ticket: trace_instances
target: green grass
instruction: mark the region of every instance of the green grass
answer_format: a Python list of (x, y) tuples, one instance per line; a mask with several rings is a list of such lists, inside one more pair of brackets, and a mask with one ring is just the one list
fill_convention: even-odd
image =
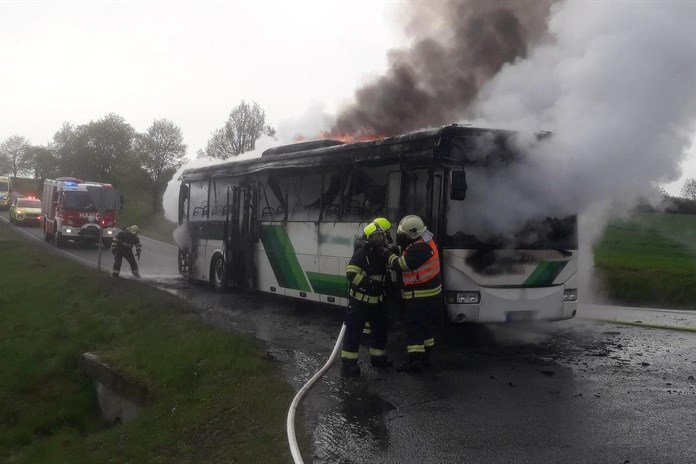
[(603, 240), (595, 247), (595, 265), (606, 284), (610, 297), (616, 302), (630, 305), (650, 307), (668, 307), (690, 309), (696, 309), (696, 244), (693, 240), (696, 236), (696, 216), (672, 214), (650, 214), (644, 213), (627, 220), (616, 221), (610, 224), (606, 231)]
[[(294, 391), (279, 377), (278, 366), (264, 358), (254, 340), (206, 326), (176, 297), (131, 281), (104, 279), (98, 287), (95, 272), (31, 246), (5, 224), (0, 224), (0, 385), (0, 463), (198, 463), (207, 462), (286, 463), (291, 461), (285, 438), (285, 415)], [(152, 389), (156, 400), (133, 421), (113, 428), (100, 418), (93, 384), (78, 372), (78, 356), (87, 351), (96, 353), (103, 360)]]
[(127, 227), (134, 224), (138, 225), (143, 235), (175, 245), (172, 235), (177, 225), (165, 219), (162, 212), (153, 215), (152, 198), (149, 193), (136, 188), (126, 188), (120, 189), (125, 198), (124, 210), (118, 214), (118, 223), (119, 227)]

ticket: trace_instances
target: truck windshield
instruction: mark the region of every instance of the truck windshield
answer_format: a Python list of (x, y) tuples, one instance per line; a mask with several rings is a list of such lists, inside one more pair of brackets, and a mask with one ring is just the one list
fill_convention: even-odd
[(66, 192), (64, 208), (69, 210), (80, 211), (95, 211), (97, 210), (96, 206), (92, 202), (90, 194), (87, 192)]

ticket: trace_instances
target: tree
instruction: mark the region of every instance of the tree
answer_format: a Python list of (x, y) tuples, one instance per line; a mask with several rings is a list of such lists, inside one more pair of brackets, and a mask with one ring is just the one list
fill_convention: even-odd
[(136, 131), (120, 116), (112, 113), (97, 121), (91, 121), (74, 129), (69, 124), (65, 124), (54, 136), (54, 144), (59, 162), (61, 174), (79, 177), (86, 180), (121, 184), (119, 183), (129, 176), (134, 160), (133, 143)]
[(696, 179), (692, 178), (687, 178), (684, 183), (681, 190), (681, 196), (688, 199), (696, 200)]
[(183, 142), (182, 130), (172, 122), (166, 119), (155, 120), (145, 134), (139, 134), (136, 138), (136, 150), (142, 165), (149, 175), (151, 182), (151, 190), (153, 202), (153, 211), (157, 212), (160, 208), (160, 194), (174, 171), (182, 165), (186, 152), (187, 147)]
[(57, 157), (49, 147), (39, 146), (29, 146), (29, 153), (33, 164), (34, 174), (34, 178), (39, 179), (54, 178), (59, 176), (59, 165)]
[(199, 157), (205, 156), (226, 159), (254, 149), (256, 141), (263, 135), (275, 136), (276, 130), (271, 126), (266, 124), (266, 113), (256, 101), (250, 104), (243, 101), (232, 110), (224, 127), (215, 131), (208, 142), (205, 151), (197, 153)]
[(10, 173), (13, 177), (17, 177), (21, 173), (26, 173), (32, 169), (32, 163), (29, 151), (30, 145), (29, 141), (24, 137), (17, 135), (13, 135), (4, 141), (0, 146), (0, 157), (3, 171)]

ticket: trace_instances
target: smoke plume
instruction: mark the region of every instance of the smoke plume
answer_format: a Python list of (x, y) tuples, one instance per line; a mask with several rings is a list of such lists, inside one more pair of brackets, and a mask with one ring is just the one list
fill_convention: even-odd
[(354, 103), (339, 113), (329, 136), (348, 134), (355, 136), (388, 136), (449, 123), (468, 114), (468, 107), (477, 95), (481, 87), (505, 65), (527, 55), (530, 47), (543, 37), (551, 0), (453, 1), (403, 3), (407, 17), (407, 33), (413, 38), (413, 45), (407, 49), (389, 51), (389, 69), (386, 74), (356, 91)]

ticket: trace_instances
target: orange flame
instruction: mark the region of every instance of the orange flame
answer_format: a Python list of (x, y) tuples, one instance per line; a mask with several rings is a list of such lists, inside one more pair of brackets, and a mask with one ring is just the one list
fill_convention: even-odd
[(370, 141), (386, 137), (381, 134), (371, 134), (359, 133), (353, 134), (331, 131), (321, 131), (315, 138), (308, 138), (302, 135), (295, 136), (293, 140), (297, 143), (309, 140), (324, 140), (328, 139), (333, 140), (338, 140), (345, 143), (349, 143)]

